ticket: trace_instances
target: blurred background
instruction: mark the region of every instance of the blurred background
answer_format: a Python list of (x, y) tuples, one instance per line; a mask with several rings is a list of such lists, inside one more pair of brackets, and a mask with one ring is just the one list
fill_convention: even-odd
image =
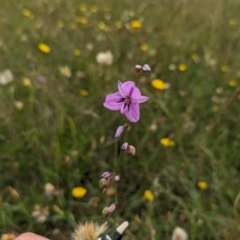
[[(114, 187), (109, 187), (103, 195), (99, 189), (99, 176), (106, 171), (113, 171), (114, 147), (108, 144), (112, 140), (118, 126), (126, 123), (125, 117), (118, 112), (112, 112), (102, 107), (106, 95), (117, 90), (117, 81), (136, 80), (135, 64), (150, 64), (151, 73), (141, 73), (138, 85), (143, 95), (151, 97), (148, 102), (141, 104), (141, 118), (136, 124), (132, 124), (127, 135), (127, 141), (136, 147), (136, 156), (124, 154), (121, 160), (121, 179), (118, 185), (117, 223), (128, 220), (130, 225), (124, 239), (171, 239), (173, 229), (177, 226), (185, 229), (191, 239), (240, 239), (239, 204), (240, 183), (239, 179), (240, 167), (239, 151), (240, 145), (239, 109), (240, 59), (240, 21), (239, 16), (240, 0), (176, 0), (121, 1), (93, 0), (84, 1), (48, 0), (2, 0), (0, 4), (0, 196), (0, 233), (11, 231), (17, 232), (33, 231), (52, 239), (68, 239), (77, 223), (92, 220), (99, 222), (107, 221), (112, 224), (112, 216), (103, 220), (102, 209), (114, 202)], [(119, 149), (124, 139), (120, 138)]]

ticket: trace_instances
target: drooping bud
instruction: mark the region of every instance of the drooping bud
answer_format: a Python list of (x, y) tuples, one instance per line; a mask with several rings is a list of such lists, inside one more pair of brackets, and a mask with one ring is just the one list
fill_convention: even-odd
[(112, 173), (108, 172), (104, 172), (101, 176), (101, 178), (108, 179), (112, 176)]
[(134, 155), (136, 154), (136, 148), (134, 146), (130, 145), (128, 145), (127, 149), (127, 153), (131, 153), (129, 154)]
[(115, 203), (111, 204), (108, 208), (107, 212), (109, 213), (107, 214), (110, 214), (115, 211), (117, 204), (118, 203)]
[(150, 72), (151, 70), (150, 66), (148, 64), (144, 64), (144, 66), (142, 68), (143, 71), (146, 72)]
[(124, 131), (125, 125), (121, 126), (119, 126), (116, 131), (114, 138), (115, 139), (119, 138), (123, 131)]
[(106, 217), (108, 216), (115, 211), (117, 204), (117, 202), (114, 203), (109, 206), (110, 207), (105, 207), (102, 211), (103, 216)]
[(142, 70), (142, 66), (140, 65), (136, 65), (135, 67), (135, 71), (138, 73), (140, 73)]
[(103, 216), (106, 217), (108, 214), (108, 207), (105, 207), (102, 211)]
[(128, 125), (127, 123), (123, 125), (118, 127), (115, 133), (114, 139), (118, 139), (121, 135), (125, 129), (126, 127), (127, 129)]
[(128, 143), (127, 142), (123, 143), (123, 144), (121, 148), (122, 152), (123, 151), (127, 150), (128, 146)]
[(109, 179), (102, 178), (99, 182), (99, 185), (100, 189), (103, 189), (108, 187), (109, 185)]

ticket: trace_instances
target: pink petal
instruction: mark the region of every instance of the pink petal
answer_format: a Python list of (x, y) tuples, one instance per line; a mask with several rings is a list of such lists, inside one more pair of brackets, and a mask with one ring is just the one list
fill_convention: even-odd
[(135, 83), (132, 81), (127, 81), (123, 83), (122, 82), (122, 87), (124, 90), (126, 94), (125, 96), (128, 96), (131, 89), (134, 88), (135, 90), (136, 86), (135, 88)]
[(148, 64), (144, 64), (144, 66), (142, 68), (143, 71), (146, 72), (150, 72), (151, 70), (150, 66)]
[(131, 99), (131, 103), (141, 103), (145, 102), (150, 98), (145, 96), (141, 96), (139, 97), (133, 98)]
[(124, 112), (125, 115), (130, 122), (137, 122), (139, 120), (140, 116), (140, 112), (139, 105), (137, 104), (133, 104), (131, 103), (129, 107), (129, 110)]
[(124, 114), (128, 109), (128, 105), (123, 103), (120, 110), (121, 114)]
[(127, 93), (124, 87), (123, 88), (123, 83), (122, 85), (121, 81), (118, 80), (118, 89), (122, 97), (125, 97), (123, 98), (127, 97)]
[(111, 94), (107, 95), (107, 96), (103, 105), (105, 105), (103, 106), (110, 110), (117, 111), (115, 110), (120, 110), (122, 105), (123, 105), (123, 102), (119, 102), (122, 98), (121, 94), (118, 92)]
[(136, 98), (141, 96), (141, 94), (140, 90), (136, 87), (135, 86), (132, 92), (131, 97), (132, 98)]

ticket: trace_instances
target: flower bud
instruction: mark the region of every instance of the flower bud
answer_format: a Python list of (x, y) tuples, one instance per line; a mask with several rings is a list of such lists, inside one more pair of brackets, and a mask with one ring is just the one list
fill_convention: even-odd
[(143, 71), (146, 72), (150, 72), (151, 70), (150, 66), (148, 64), (144, 64), (144, 66), (142, 68)]
[(123, 131), (124, 131), (125, 125), (121, 126), (119, 126), (116, 131), (114, 138), (116, 139), (119, 138)]
[(99, 181), (99, 185), (100, 189), (103, 189), (109, 186), (109, 180), (104, 178), (103, 178)]
[(107, 171), (108, 172), (104, 172), (101, 176), (102, 179), (109, 179), (112, 175), (112, 173), (111, 173)]
[(108, 214), (108, 207), (105, 207), (102, 211), (103, 216), (106, 217)]
[(127, 153), (130, 153), (131, 155), (135, 155), (136, 152), (136, 148), (134, 146), (130, 145), (128, 145), (127, 149)]
[(127, 142), (123, 143), (123, 144), (121, 148), (122, 152), (123, 151), (127, 150), (128, 146), (128, 143)]
[(142, 70), (142, 66), (140, 65), (136, 65), (135, 67), (135, 71), (138, 73), (140, 73)]
[(119, 174), (114, 177), (115, 181), (119, 181), (120, 179), (120, 175)]
[(111, 204), (108, 208), (107, 212), (109, 213), (107, 214), (110, 214), (115, 211), (117, 205), (118, 204), (115, 203)]

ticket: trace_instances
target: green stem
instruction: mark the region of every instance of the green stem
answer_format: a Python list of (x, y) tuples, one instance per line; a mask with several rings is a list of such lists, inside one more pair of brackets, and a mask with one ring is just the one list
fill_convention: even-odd
[(140, 73), (137, 73), (137, 78), (135, 84), (137, 86), (139, 80), (140, 74), (142, 72), (138, 72)]
[[(114, 145), (114, 173), (119, 174), (120, 177), (121, 163), (122, 151), (121, 151), (118, 156), (118, 141), (116, 141)], [(118, 203), (118, 192), (117, 183), (115, 180), (115, 203)], [(114, 230), (115, 230), (116, 229), (117, 215), (117, 210), (115, 210), (114, 213)], [(125, 134), (128, 128), (129, 124), (127, 124), (126, 128), (123, 133), (124, 135), (124, 143), (127, 135), (128, 134)], [(114, 236), (112, 236), (112, 239), (114, 240)], [(114, 233), (114, 232), (113, 230), (113, 235)]]

